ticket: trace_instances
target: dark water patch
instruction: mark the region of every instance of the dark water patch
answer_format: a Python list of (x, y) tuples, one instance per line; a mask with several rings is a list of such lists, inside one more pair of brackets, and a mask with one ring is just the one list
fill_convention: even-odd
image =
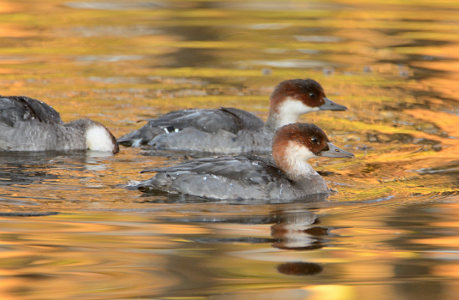
[[(419, 39), (415, 39), (407, 42), (396, 45), (391, 45), (387, 47), (395, 47), (393, 48), (401, 47), (419, 47), (434, 46), (438, 47), (448, 45), (452, 43), (452, 41), (442, 40), (437, 40)], [(395, 35), (397, 35), (405, 33), (405, 31), (394, 31), (390, 34)], [(414, 58), (419, 57), (415, 55), (415, 56), (409, 58), (412, 58), (411, 62), (417, 60)]]
[(173, 223), (214, 223), (243, 224), (272, 224), (278, 222), (281, 218), (281, 216), (275, 215), (264, 215), (258, 216), (256, 215), (244, 216), (198, 216), (190, 218), (191, 217), (175, 218), (163, 218), (159, 219), (162, 220)]
[[(175, 203), (212, 203), (236, 205), (246, 205), (269, 204), (303, 203), (319, 203), (327, 200), (330, 194), (321, 194), (307, 195), (300, 199), (287, 200), (279, 199), (251, 199), (247, 200), (243, 199), (211, 199), (202, 197), (179, 194), (172, 194), (161, 191), (152, 190), (148, 187), (146, 188), (142, 188), (138, 191), (144, 194), (139, 197), (148, 198), (141, 202), (148, 203), (146, 202), (155, 203), (162, 203), (166, 202)], [(136, 182), (132, 185), (125, 186), (131, 190), (136, 190)], [(167, 196), (167, 199), (163, 198)]]
[(275, 239), (266, 238), (246, 237), (236, 237), (226, 238), (220, 237), (222, 238), (214, 237), (203, 237), (199, 238), (191, 239), (195, 242), (207, 244), (234, 243), (255, 244), (261, 244), (272, 243), (276, 241)]
[(422, 168), (415, 171), (421, 174), (442, 174), (457, 175), (459, 179), (459, 159), (458, 161), (454, 161), (450, 162), (447, 164), (439, 166), (428, 168)]
[(319, 264), (303, 262), (292, 262), (288, 263), (285, 263), (278, 266), (277, 269), (280, 273), (287, 275), (302, 276), (309, 276), (318, 274), (322, 272), (323, 271), (323, 267)]
[(57, 212), (0, 212), (0, 217), (33, 217), (48, 216), (60, 214)]
[(376, 133), (372, 132), (367, 132), (367, 141), (371, 142), (386, 143), (390, 142), (407, 143), (412, 143), (414, 139), (414, 137), (410, 134), (399, 133), (391, 134)]
[[(289, 206), (284, 206), (274, 205), (269, 212), (264, 213), (263, 215), (258, 215), (254, 214), (244, 215), (239, 212), (237, 215), (227, 215), (219, 213), (217, 216), (209, 214), (198, 216), (185, 216), (178, 218), (169, 218), (159, 219), (161, 220), (174, 223), (178, 222), (191, 223), (212, 223), (245, 224), (280, 224), (291, 223), (307, 225), (317, 224), (318, 220), (316, 215), (310, 211), (310, 207), (306, 202), (305, 204)], [(257, 202), (252, 204), (256, 206)]]
[[(20, 197), (17, 197), (13, 199), (4, 198), (0, 198), (0, 205), (6, 205), (10, 206), (11, 205), (19, 207), (26, 206), (36, 206), (40, 205), (36, 202), (30, 201), (25, 201), (17, 199)], [(23, 198), (26, 199), (28, 198)]]
[[(413, 53), (411, 54), (407, 54), (404, 59), (402, 58), (401, 62), (405, 64), (411, 64), (414, 62), (422, 61), (443, 62), (453, 62), (456, 60), (454, 59), (446, 56), (438, 55), (433, 55), (417, 54)], [(446, 45), (448, 42), (445, 41), (444, 44)]]
[(19, 185), (29, 185), (33, 183), (42, 183), (45, 181), (58, 179), (59, 177), (53, 174), (50, 174), (44, 171), (40, 171), (28, 170), (27, 169), (21, 170), (21, 167), (18, 168), (10, 168), (4, 169), (0, 168), (0, 186)]
[(14, 276), (21, 279), (32, 280), (42, 280), (51, 279), (53, 276), (49, 274), (33, 273), (22, 273), (24, 274), (19, 274)]

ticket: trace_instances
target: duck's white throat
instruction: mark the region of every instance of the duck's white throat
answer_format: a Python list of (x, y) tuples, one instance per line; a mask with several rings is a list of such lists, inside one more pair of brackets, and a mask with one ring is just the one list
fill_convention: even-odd
[(296, 99), (291, 97), (289, 97), (282, 101), (279, 105), (277, 109), (277, 113), (275, 117), (275, 128), (279, 128), (285, 125), (297, 122), (298, 118), (303, 114), (319, 110), (319, 107), (311, 107)]
[(288, 169), (285, 171), (291, 179), (318, 174), (307, 162), (307, 160), (316, 156), (308, 148), (303, 145), (301, 145), (296, 142), (290, 141), (286, 149), (284, 158), (285, 164)]

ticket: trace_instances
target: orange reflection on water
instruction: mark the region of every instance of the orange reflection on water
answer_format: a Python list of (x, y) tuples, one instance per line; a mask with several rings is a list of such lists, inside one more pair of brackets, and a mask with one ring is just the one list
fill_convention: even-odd
[[(99, 215), (99, 221), (89, 220), (87, 216), (79, 215), (81, 221), (69, 219), (64, 214), (45, 218), (39, 224), (32, 218), (23, 220), (22, 224), (15, 224), (9, 219), (1, 219), (2, 227), (0, 234), (4, 251), (0, 251), (0, 274), (11, 279), (2, 281), (0, 293), (28, 297), (39, 297), (47, 293), (47, 299), (62, 299), (80, 293), (87, 296), (104, 289), (107, 294), (130, 297), (133, 291), (147, 293), (152, 290), (164, 288), (174, 283), (174, 276), (163, 276), (164, 272), (153, 272), (158, 269), (167, 270), (167, 261), (160, 255), (161, 249), (172, 249), (176, 243), (164, 234), (163, 227), (158, 227), (154, 224), (138, 223), (142, 226), (135, 227), (135, 219), (130, 218), (131, 223), (122, 225), (121, 219), (113, 222), (113, 216)], [(144, 272), (146, 266), (151, 266), (152, 272)], [(176, 228), (186, 233), (186, 228)], [(51, 235), (49, 228), (53, 228)], [(49, 294), (52, 289), (53, 295)]]
[(455, 280), (459, 280), (459, 264), (455, 263), (451, 263), (453, 264), (443, 265), (442, 265), (435, 267), (435, 272), (438, 276), (451, 277), (457, 279)]
[(450, 138), (442, 138), (436, 137), (436, 139), (440, 139), (446, 146), (443, 150), (438, 153), (439, 158), (440, 157), (459, 158), (459, 116), (453, 114), (429, 110), (421, 109), (414, 110), (405, 110), (406, 113), (418, 119), (430, 122), (438, 126), (450, 136)]

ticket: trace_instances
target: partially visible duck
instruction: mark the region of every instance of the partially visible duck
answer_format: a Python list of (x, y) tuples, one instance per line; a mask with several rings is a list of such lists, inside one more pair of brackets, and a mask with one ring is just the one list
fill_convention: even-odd
[(90, 150), (117, 153), (119, 148), (115, 138), (107, 128), (100, 123), (87, 119), (80, 119), (67, 123), (63, 123), (58, 112), (44, 102), (24, 96), (0, 96), (0, 152), (9, 151), (41, 151)]
[(272, 159), (250, 155), (202, 158), (184, 162), (172, 167), (158, 168), (143, 171), (147, 172), (158, 172), (152, 179), (131, 185), (144, 192), (150, 192), (159, 191), (174, 194), (182, 194), (222, 200), (249, 200), (253, 199), (280, 200), (290, 200), (301, 199), (314, 194), (325, 194), (330, 192), (323, 178), (308, 164), (307, 160), (318, 156), (335, 157), (353, 157), (353, 154), (338, 148), (329, 141), (326, 135), (320, 128), (313, 124), (294, 123), (281, 127), (276, 133), (272, 147)]
[(119, 138), (118, 142), (125, 146), (138, 146), (148, 144), (151, 148), (161, 150), (180, 150), (198, 152), (221, 153), (270, 153), (272, 140), (275, 130), (287, 124), (296, 122), (300, 115), (314, 111), (323, 110), (343, 111), (347, 108), (334, 102), (327, 98), (322, 87), (317, 81), (310, 79), (294, 79), (281, 82), (272, 93), (270, 99), (270, 108), (268, 120), (265, 124), (261, 119), (246, 111), (234, 108), (204, 109), (189, 109), (174, 111), (150, 120), (141, 128)]

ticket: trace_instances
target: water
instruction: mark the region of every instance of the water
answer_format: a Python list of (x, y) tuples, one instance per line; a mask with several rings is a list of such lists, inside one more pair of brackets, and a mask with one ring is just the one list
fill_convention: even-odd
[(356, 154), (355, 160), (318, 159), (313, 164), (337, 192), (326, 199), (292, 203), (246, 202), (220, 202), (146, 195), (122, 187), (131, 180), (143, 180), (152, 175), (139, 173), (142, 169), (174, 163), (182, 157), (145, 155), (142, 149), (123, 148), (116, 157), (92, 153), (49, 153), (0, 155), (0, 266), (2, 299), (204, 299), (455, 299), (459, 291), (459, 195), (459, 155), (458, 96), (459, 4), (454, 1), (213, 1), (1, 1), (0, 6), (0, 88), (3, 95), (25, 95), (46, 101), (59, 111), (64, 121), (86, 116), (106, 124), (117, 137), (141, 126), (144, 119), (178, 108), (233, 106), (267, 117), (268, 96), (275, 84), (285, 79), (310, 77), (319, 81), (332, 100), (349, 107), (349, 111), (312, 113), (302, 118), (320, 125), (335, 143)]

